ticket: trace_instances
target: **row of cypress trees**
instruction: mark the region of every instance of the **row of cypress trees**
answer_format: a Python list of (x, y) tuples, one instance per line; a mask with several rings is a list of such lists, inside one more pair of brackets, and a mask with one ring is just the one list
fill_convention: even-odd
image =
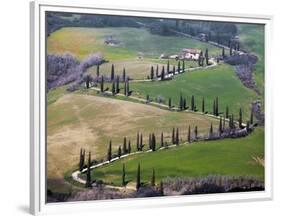
[(177, 73), (175, 72), (182, 73), (184, 72), (186, 68), (185, 66), (185, 62), (183, 59), (181, 64), (181, 61), (178, 61), (177, 69), (175, 65), (172, 66), (172, 71), (171, 68), (170, 63), (168, 59), (167, 65), (166, 68), (163, 64), (161, 71), (161, 73), (158, 65), (157, 64), (155, 69), (154, 66), (151, 66), (150, 70), (150, 74), (149, 78), (152, 80), (159, 78), (161, 78), (161, 80), (165, 80), (165, 74), (171, 74), (175, 75)]
[[(120, 145), (117, 154), (119, 158), (123, 155), (131, 153), (131, 142), (129, 139), (127, 143), (127, 137), (124, 137), (123, 148), (122, 150)], [(91, 152), (89, 152), (88, 159), (86, 178), (86, 182), (85, 187), (92, 187), (91, 174)], [(179, 145), (180, 141), (179, 136), (179, 128), (172, 128), (172, 135), (171, 144)], [(192, 140), (191, 132), (191, 128), (189, 124), (187, 135), (187, 142), (190, 143), (198, 139), (198, 128), (196, 125), (194, 128), (194, 139)], [(149, 147), (152, 151), (156, 151), (156, 137), (154, 133), (149, 133), (149, 139), (148, 143)], [(80, 149), (80, 153), (79, 170), (82, 171), (85, 165), (85, 149)], [(136, 143), (137, 151), (143, 151), (143, 141), (142, 134), (138, 132), (137, 135), (137, 141)], [(218, 131), (221, 136), (226, 126), (226, 120), (225, 115), (223, 118), (220, 116), (219, 126)], [(112, 141), (110, 140), (109, 144), (107, 157), (108, 161), (112, 161)], [(235, 129), (234, 117), (233, 114), (229, 116), (229, 129)], [(141, 185), (140, 178), (140, 166), (139, 164), (137, 174), (137, 183), (136, 188), (139, 189)], [(242, 121), (242, 109), (240, 109), (239, 115), (239, 119), (238, 124), (239, 128), (243, 128)], [(164, 145), (164, 137), (163, 132), (161, 132), (160, 147), (167, 147), (167, 141)], [(246, 126), (248, 131), (251, 123), (253, 125), (253, 112), (251, 112), (250, 120), (248, 121)], [(209, 131), (209, 138), (213, 138), (214, 132), (213, 124), (211, 123)], [(125, 185), (125, 165), (123, 165), (122, 178), (122, 184)], [(152, 187), (155, 185), (155, 171), (153, 168), (153, 173), (151, 183)]]

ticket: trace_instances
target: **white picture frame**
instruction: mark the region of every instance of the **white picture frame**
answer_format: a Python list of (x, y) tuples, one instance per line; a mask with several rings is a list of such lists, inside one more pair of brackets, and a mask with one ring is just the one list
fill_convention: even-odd
[[(270, 69), (271, 65), (269, 56), (269, 52), (271, 45), (272, 17), (263, 15), (231, 14), (210, 12), (161, 10), (155, 9), (121, 7), (117, 6), (107, 7), (88, 2), (70, 1), (39, 1), (31, 2), (30, 8), (31, 34), (30, 42), (31, 40), (31, 73), (30, 78), (31, 84), (30, 93), (31, 99), (30, 110), (31, 114), (30, 155), (30, 212), (35, 215), (58, 213), (62, 213), (85, 211), (95, 211), (108, 209), (137, 208), (143, 208), (167, 206), (177, 206), (201, 204), (237, 202), (271, 200), (273, 195), (273, 186), (272, 177), (273, 163), (272, 122), (273, 118), (272, 107), (272, 95)], [(204, 20), (236, 22), (247, 23), (257, 23), (265, 25), (265, 131), (265, 191), (257, 192), (212, 194), (191, 196), (174, 196), (170, 197), (133, 199), (112, 200), (57, 203), (46, 204), (46, 185), (45, 181), (46, 175), (46, 138), (45, 117), (46, 113), (45, 106), (45, 54), (46, 50), (45, 43), (45, 11), (54, 11), (103, 14), (124, 15), (150, 17), (179, 18), (183, 19)]]

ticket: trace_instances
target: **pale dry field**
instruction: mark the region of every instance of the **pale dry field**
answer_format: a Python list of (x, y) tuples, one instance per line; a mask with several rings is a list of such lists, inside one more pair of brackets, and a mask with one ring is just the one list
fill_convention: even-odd
[(100, 159), (106, 157), (109, 140), (112, 139), (113, 148), (113, 152), (117, 151), (118, 146), (123, 144), (123, 137), (127, 135), (127, 139), (131, 140), (133, 150), (136, 144), (136, 135), (139, 130), (143, 135), (145, 145), (147, 142), (149, 133), (154, 132), (158, 143), (160, 139), (160, 135), (163, 130), (165, 141), (170, 142), (172, 129), (174, 127), (178, 127), (180, 132), (180, 139), (186, 140), (188, 125), (191, 125), (192, 129), (196, 124), (199, 129), (199, 133), (208, 133), (211, 121), (216, 129), (218, 125), (218, 121), (209, 117), (198, 114), (178, 112), (172, 112), (148, 105), (102, 97), (76, 94), (69, 94), (63, 96), (53, 103), (48, 106), (47, 127), (47, 162), (48, 178), (60, 178), (78, 163), (80, 148), (84, 148), (88, 151), (92, 151), (92, 159)]

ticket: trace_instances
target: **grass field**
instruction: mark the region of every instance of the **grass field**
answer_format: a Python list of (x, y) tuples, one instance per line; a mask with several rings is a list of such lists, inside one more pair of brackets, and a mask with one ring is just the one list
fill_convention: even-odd
[(213, 101), (217, 95), (219, 98), (219, 103), (220, 111), (224, 113), (226, 105), (228, 105), (231, 113), (238, 117), (238, 113), (241, 106), (245, 117), (248, 117), (250, 112), (250, 103), (258, 97), (255, 92), (243, 86), (237, 77), (233, 68), (233, 67), (226, 65), (221, 65), (214, 68), (198, 70), (197, 71), (185, 73), (175, 77), (172, 81), (166, 81), (143, 83), (131, 83), (131, 90), (133, 90), (133, 94), (137, 96), (144, 97), (148, 94), (153, 98), (160, 96), (164, 98), (168, 101), (168, 98), (171, 97), (174, 105), (178, 106), (179, 102), (180, 92), (183, 96), (188, 97), (188, 102), (190, 105), (190, 99), (192, 95), (194, 95), (198, 110), (201, 110), (201, 105), (202, 97), (205, 96), (205, 109), (212, 112)]
[(105, 158), (110, 138), (113, 144), (113, 151), (117, 151), (118, 146), (123, 144), (123, 137), (126, 136), (131, 140), (132, 148), (135, 149), (137, 131), (143, 133), (144, 143), (147, 143), (149, 132), (154, 132), (159, 140), (160, 134), (163, 130), (165, 139), (171, 140), (172, 127), (178, 127), (180, 131), (180, 135), (182, 139), (186, 139), (188, 126), (189, 125), (193, 128), (197, 125), (199, 129), (199, 133), (207, 133), (212, 122), (216, 129), (219, 122), (212, 118), (199, 114), (176, 112), (172, 112), (147, 105), (103, 97), (84, 95), (70, 93), (61, 97), (54, 102), (48, 105), (47, 124), (47, 148), (48, 154), (47, 158), (48, 174), (48, 178), (56, 177), (60, 177), (68, 170), (72, 168), (78, 163), (80, 148), (84, 148), (88, 151), (92, 151), (93, 159), (98, 159)]
[[(207, 48), (209, 49), (209, 54), (213, 55), (221, 52), (220, 49), (204, 43), (187, 38), (172, 36), (167, 36), (153, 35), (145, 29), (135, 28), (80, 28), (75, 27), (71, 28), (63, 28), (53, 33), (48, 37), (47, 46), (47, 50), (49, 54), (61, 54), (67, 52), (71, 52), (81, 60), (86, 57), (89, 53), (96, 52), (101, 52), (105, 58), (111, 61), (120, 60), (136, 59), (140, 52), (146, 58), (158, 58), (162, 53), (171, 54), (177, 54), (184, 48), (199, 48), (203, 50)], [(122, 42), (120, 46), (108, 46), (104, 44), (104, 39), (111, 35)]]
[(183, 144), (177, 147), (171, 149), (133, 155), (96, 169), (92, 173), (94, 179), (100, 179), (108, 183), (119, 185), (121, 184), (122, 165), (125, 164), (126, 170), (126, 180), (130, 183), (135, 182), (138, 163), (141, 165), (141, 181), (145, 183), (149, 183), (151, 178), (152, 170), (154, 167), (156, 175), (156, 182), (157, 182), (166, 177), (189, 177), (213, 175), (240, 176), (251, 176), (256, 177), (261, 180), (264, 180), (264, 167), (263, 167), (255, 162), (252, 157), (264, 157), (264, 132), (262, 128), (257, 128), (252, 134), (245, 138), (235, 139), (228, 139), (217, 141), (201, 142), (190, 144)]

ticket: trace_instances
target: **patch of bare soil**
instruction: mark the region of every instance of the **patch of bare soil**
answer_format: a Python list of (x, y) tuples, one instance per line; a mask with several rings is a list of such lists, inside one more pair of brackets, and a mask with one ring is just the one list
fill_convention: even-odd
[(263, 157), (256, 156), (252, 156), (252, 158), (256, 164), (257, 164), (263, 167), (265, 166), (265, 162)]

